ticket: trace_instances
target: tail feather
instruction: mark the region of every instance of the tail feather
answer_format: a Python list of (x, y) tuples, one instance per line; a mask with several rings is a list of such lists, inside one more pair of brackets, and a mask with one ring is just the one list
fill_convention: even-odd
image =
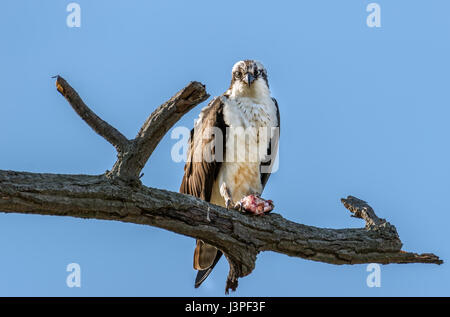
[(212, 264), (209, 268), (203, 270), (199, 270), (196, 277), (195, 282), (195, 288), (198, 288), (209, 275), (215, 266), (218, 262), (222, 255), (222, 252), (219, 250), (217, 250), (217, 253), (215, 258)]

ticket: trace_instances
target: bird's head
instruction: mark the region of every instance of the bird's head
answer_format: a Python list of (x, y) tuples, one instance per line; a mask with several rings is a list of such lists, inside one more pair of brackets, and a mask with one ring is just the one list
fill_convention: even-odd
[(268, 90), (269, 86), (267, 76), (267, 72), (263, 65), (260, 62), (252, 60), (243, 60), (245, 61), (240, 61), (235, 64), (232, 69), (232, 75), (231, 84), (229, 89), (229, 93), (234, 95), (245, 96), (251, 97), (261, 92), (261, 90)]

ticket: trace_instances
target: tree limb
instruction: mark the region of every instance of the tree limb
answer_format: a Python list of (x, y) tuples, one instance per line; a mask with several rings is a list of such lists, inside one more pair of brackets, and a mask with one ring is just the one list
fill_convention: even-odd
[(134, 140), (131, 148), (118, 159), (109, 175), (115, 178), (119, 178), (130, 183), (134, 183), (139, 182), (139, 175), (156, 147), (162, 138), (175, 123), (186, 113), (196, 106), (209, 98), (209, 96), (206, 92), (204, 85), (198, 82), (191, 82), (168, 101), (163, 104), (152, 113), (147, 119)]
[[(386, 222), (363, 229), (335, 229), (319, 228), (291, 222), (274, 213), (263, 216), (252, 216), (217, 206), (188, 195), (143, 186), (133, 187), (113, 182), (104, 176), (41, 174), (0, 170), (0, 211), (11, 212), (66, 216), (112, 220), (148, 225), (157, 227), (202, 240), (219, 248), (226, 254), (231, 266), (228, 284), (237, 286), (237, 278), (250, 274), (254, 268), (257, 254), (262, 251), (272, 251), (305, 259), (335, 264), (380, 263), (430, 263), (441, 264), (442, 260), (431, 254), (418, 254), (401, 251), (402, 244), (394, 227)], [(348, 209), (357, 208), (358, 199), (353, 197), (346, 202)]]
[(366, 202), (351, 196), (341, 200), (354, 217), (365, 219), (366, 228), (350, 229), (335, 229), (319, 228), (291, 222), (274, 213), (263, 216), (252, 216), (217, 206), (188, 195), (147, 187), (135, 181), (137, 176), (162, 137), (181, 116), (208, 96), (200, 83), (192, 82), (159, 108), (148, 118), (135, 140), (128, 144), (124, 152), (121, 144), (126, 143), (120, 133), (90, 111), (75, 91), (59, 76), (57, 80), (58, 89), (80, 115), (93, 129), (120, 149), (117, 161), (112, 171), (102, 176), (43, 174), (0, 170), (0, 210), (7, 212), (65, 216), (111, 220), (154, 226), (201, 240), (218, 248), (224, 252), (230, 265), (225, 291), (236, 290), (238, 279), (251, 273), (255, 266), (257, 254), (263, 251), (272, 251), (296, 257), (333, 264), (387, 263), (426, 263), (443, 264), (437, 255), (426, 253), (420, 254), (401, 251), (402, 244), (394, 226), (385, 220), (378, 218), (373, 210)]
[(104, 138), (115, 147), (118, 152), (125, 151), (130, 142), (128, 140), (123, 134), (95, 114), (83, 101), (78, 94), (66, 81), (66, 80), (58, 75), (56, 78), (56, 85), (57, 89), (66, 99), (78, 115), (97, 133)]
[(66, 99), (79, 116), (96, 132), (114, 146), (118, 153), (118, 159), (109, 173), (108, 171), (108, 177), (122, 180), (135, 185), (140, 185), (139, 175), (156, 147), (162, 138), (173, 125), (186, 113), (196, 106), (209, 98), (209, 94), (206, 93), (205, 86), (198, 82), (191, 82), (176, 94), (169, 100), (156, 109), (147, 119), (141, 128), (135, 139), (130, 141), (120, 132), (95, 114), (83, 101), (76, 91), (69, 85), (65, 79), (60, 76), (56, 76), (56, 85), (57, 89)]

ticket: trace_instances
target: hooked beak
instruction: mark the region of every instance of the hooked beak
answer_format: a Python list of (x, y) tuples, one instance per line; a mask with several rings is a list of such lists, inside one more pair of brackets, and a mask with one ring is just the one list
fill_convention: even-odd
[(245, 77), (244, 75), (244, 81), (248, 86), (249, 88), (253, 82), (254, 82), (255, 78), (252, 74), (248, 73), (247, 73)]

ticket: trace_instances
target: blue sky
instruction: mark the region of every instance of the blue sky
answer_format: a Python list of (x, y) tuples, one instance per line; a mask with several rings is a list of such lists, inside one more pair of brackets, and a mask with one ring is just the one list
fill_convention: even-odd
[[(59, 74), (66, 78), (94, 111), (130, 138), (134, 137), (147, 116), (159, 105), (192, 80), (203, 81), (212, 97), (223, 93), (229, 85), (231, 67), (238, 60), (250, 58), (262, 61), (268, 70), (272, 93), (280, 105), (282, 127), (280, 149), (280, 168), (269, 181), (263, 196), (275, 200), (276, 212), (291, 220), (309, 225), (333, 228), (362, 227), (364, 222), (350, 217), (338, 199), (352, 194), (369, 202), (379, 215), (396, 226), (407, 251), (435, 253), (446, 261), (450, 256), (448, 226), (450, 215), (448, 203), (450, 171), (449, 123), (450, 23), (448, 16), (450, 3), (444, 0), (414, 1), (377, 1), (381, 8), (381, 28), (368, 28), (366, 7), (371, 1), (318, 0), (298, 1), (135, 1), (77, 0), (81, 7), (81, 28), (68, 28), (66, 22), (68, 1), (9, 1), (0, 4), (0, 169), (54, 173), (99, 174), (111, 168), (115, 160), (115, 150), (83, 122), (57, 92), (51, 76)], [(192, 269), (193, 239), (151, 227), (116, 222), (15, 214), (0, 214), (0, 296), (223, 296), (228, 264), (223, 259), (200, 289), (192, 288), (196, 272)], [(237, 296), (450, 296), (450, 270), (447, 265), (406, 264), (381, 266), (381, 288), (366, 287), (366, 265), (335, 266), (267, 252), (259, 254), (254, 273), (240, 280)], [(144, 185), (178, 191), (184, 164), (171, 161), (170, 151), (175, 142), (168, 133), (145, 167)], [(66, 266), (73, 261), (81, 265), (81, 288), (68, 288)], [(191, 127), (203, 104), (186, 115), (176, 126)]]

